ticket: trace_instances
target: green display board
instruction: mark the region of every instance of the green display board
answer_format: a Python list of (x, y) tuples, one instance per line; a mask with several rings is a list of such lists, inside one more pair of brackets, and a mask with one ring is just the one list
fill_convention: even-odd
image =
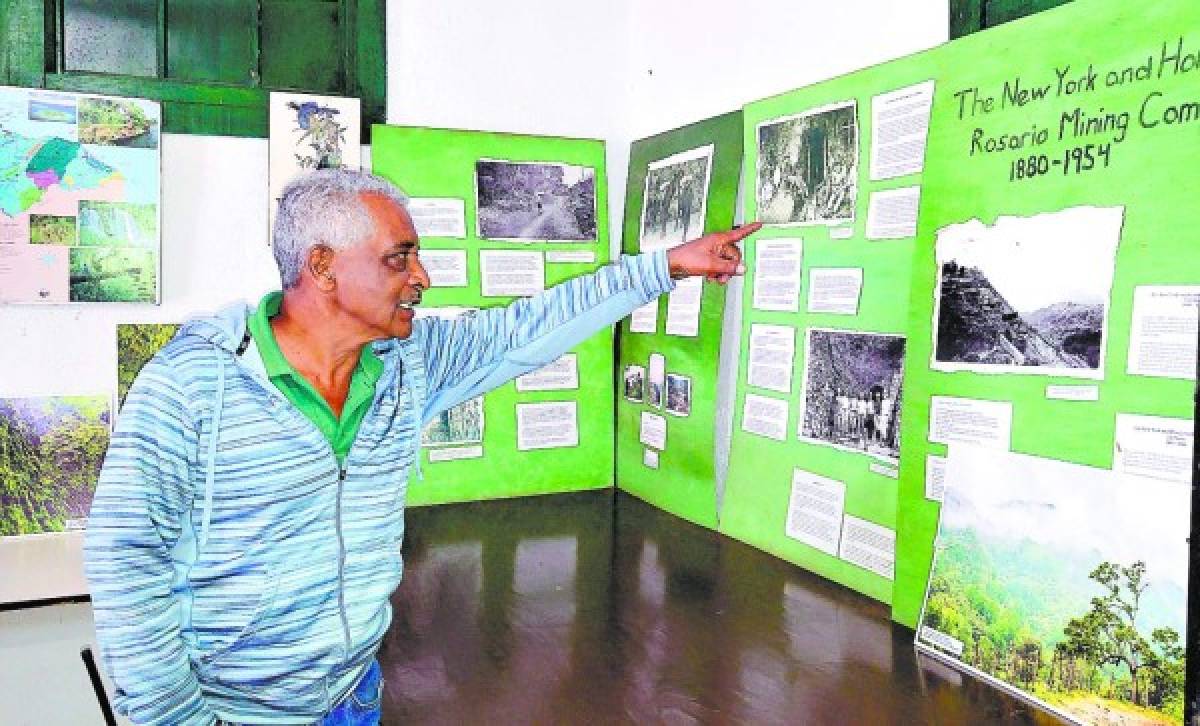
[[(1107, 469), (1147, 465), (1114, 460), (1115, 429), (1121, 413), (1191, 419), (1194, 352), (1168, 346), (1171, 337), (1149, 307), (1137, 310), (1135, 288), (1200, 285), (1194, 176), (1200, 157), (1200, 5), (1191, 0), (1139, 4), (1102, 0), (1081, 1), (954, 42), (945, 48), (933, 116), (913, 273), (904, 399), (894, 619), (911, 626), (917, 622), (924, 597), (938, 521), (939, 504), (926, 496), (926, 458), (948, 453), (941, 441), (975, 437), (1012, 451)], [(963, 252), (982, 240), (1009, 251), (1009, 260)], [(969, 408), (980, 400), (992, 402), (994, 416)], [(1011, 411), (1011, 431), (997, 435), (1006, 411)], [(1165, 376), (1171, 357), (1182, 372)], [(936, 421), (930, 421), (935, 395), (938, 399)]]
[[(730, 462), (720, 528), (722, 532), (888, 604), (893, 596), (890, 562), (864, 567), (864, 551), (854, 549), (851, 540), (862, 536), (891, 538), (896, 524), (895, 401), (899, 393), (914, 231), (895, 217), (915, 215), (915, 196), (921, 187), (922, 104), (927, 115), (932, 83), (939, 71), (937, 50), (878, 66), (748, 105), (744, 110), (745, 218), (769, 224), (746, 243), (747, 271), (742, 302), (741, 357), (737, 382)], [(826, 514), (799, 512), (789, 527), (789, 505), (810, 496), (792, 489), (795, 475), (824, 492)], [(789, 289), (786, 276), (757, 280), (760, 254), (773, 256), (762, 268), (788, 269), (795, 264), (793, 242), (800, 241), (798, 288)], [(764, 333), (774, 335), (774, 345), (763, 347)]]
[[(513, 297), (482, 296), (480, 252), (488, 249), (543, 252), (546, 287), (594, 270), (609, 262), (609, 228), (604, 145), (602, 141), (379, 125), (373, 128), (372, 166), (375, 172), (397, 183), (411, 198), (462, 200), (458, 223), (466, 228), (460, 238), (452, 228), (442, 229), (448, 236), (422, 236), (422, 251), (463, 250), (466, 254), (466, 286), (435, 287), (426, 293), (422, 308), (456, 307), (483, 308), (507, 304)], [(423, 476), (410, 483), (407, 502), (415, 506), (611, 487), (614, 479), (614, 442), (613, 335), (606, 328), (575, 348), (577, 388), (521, 392), (513, 381), (484, 396), (482, 440), (457, 447), (470, 456), (472, 446), (482, 446), (482, 456), (438, 461), (441, 445), (422, 451)], [(517, 408), (521, 404), (576, 401), (578, 445), (522, 451), (518, 449)], [(579, 201), (587, 187), (577, 179), (579, 166), (593, 171), (594, 195), (591, 219)], [(477, 198), (476, 167), (480, 159), (488, 162), (485, 181)], [(557, 165), (571, 166), (556, 178), (544, 170)], [(453, 227), (455, 214), (450, 213), (440, 221)], [(485, 215), (481, 219), (479, 198), (485, 198)], [(500, 174), (492, 162), (498, 162), (506, 171)], [(552, 243), (536, 236), (556, 238)], [(470, 414), (474, 426), (478, 412)]]
[[(719, 356), (726, 288), (705, 281), (700, 302), (696, 335), (668, 335), (666, 324), (671, 299), (665, 295), (654, 304), (653, 332), (633, 332), (632, 319), (623, 320), (619, 329), (619, 358), (617, 392), (617, 483), (620, 488), (693, 523), (715, 529), (717, 522), (715, 455), (717, 444), (715, 429)], [(652, 241), (675, 242), (731, 227), (734, 217), (742, 155), (742, 113), (734, 112), (641, 140), (632, 144), (626, 195), (623, 246), (626, 255), (642, 252), (644, 229)], [(664, 375), (687, 377), (690, 400), (686, 408), (653, 405), (646, 400), (649, 384), (644, 375), (641, 396), (627, 396), (625, 375), (638, 376), (632, 365), (649, 374), (651, 355), (662, 355)], [(663, 417), (667, 445), (661, 452), (640, 441), (642, 413)], [(693, 172), (707, 168), (707, 188)], [(679, 223), (684, 211), (693, 211), (696, 220)], [(646, 454), (649, 449), (652, 465), (647, 465)], [(648, 195), (653, 209), (645, 208)]]

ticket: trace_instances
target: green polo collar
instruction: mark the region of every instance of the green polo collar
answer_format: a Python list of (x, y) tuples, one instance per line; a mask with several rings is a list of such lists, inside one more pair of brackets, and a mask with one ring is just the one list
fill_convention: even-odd
[[(270, 319), (278, 314), (282, 306), (283, 294), (280, 290), (264, 295), (257, 309), (248, 318), (247, 323), (263, 361), (267, 375), (273, 379), (280, 376), (290, 375), (304, 380), (286, 358), (279, 347), (270, 324)], [(354, 372), (356, 379), (360, 372), (366, 377), (366, 382), (374, 385), (383, 373), (384, 363), (375, 353), (371, 344), (363, 345), (358, 368)]]
[(270, 321), (281, 309), (283, 292), (277, 291), (266, 294), (247, 320), (247, 325), (271, 382), (303, 413), (312, 421), (329, 442), (340, 463), (344, 461), (375, 392), (375, 386), (382, 374), (384, 365), (369, 343), (363, 346), (358, 365), (353, 372), (349, 391), (340, 421), (328, 404), (307, 379), (300, 375), (283, 354), (275, 337)]

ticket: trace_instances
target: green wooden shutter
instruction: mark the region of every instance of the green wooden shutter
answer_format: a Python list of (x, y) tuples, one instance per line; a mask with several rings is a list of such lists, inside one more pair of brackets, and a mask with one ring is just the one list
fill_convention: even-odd
[(165, 25), (167, 29), (166, 60), (166, 77), (179, 81), (224, 83), (252, 87), (259, 85), (258, 4), (256, 0), (167, 0)]
[(345, 69), (349, 66), (350, 42), (343, 24), (341, 3), (336, 0), (262, 0), (262, 70), (264, 86), (274, 89), (300, 89), (321, 93), (337, 94), (347, 90)]
[(950, 38), (957, 38), (1052, 8), (1070, 2), (1070, 0), (950, 0)]

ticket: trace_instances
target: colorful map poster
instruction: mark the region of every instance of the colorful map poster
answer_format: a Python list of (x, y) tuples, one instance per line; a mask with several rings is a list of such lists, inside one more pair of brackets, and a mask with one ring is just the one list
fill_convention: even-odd
[(160, 106), (151, 101), (0, 87), (0, 303), (159, 302)]

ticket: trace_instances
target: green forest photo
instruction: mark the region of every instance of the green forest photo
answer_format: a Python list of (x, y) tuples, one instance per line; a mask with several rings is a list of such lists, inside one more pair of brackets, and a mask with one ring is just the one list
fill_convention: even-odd
[(74, 246), (76, 242), (76, 216), (30, 215), (30, 243), (66, 246)]
[(481, 443), (483, 439), (484, 419), (483, 396), (466, 401), (440, 413), (427, 424), (422, 434), (422, 446), (427, 447), (473, 444)]
[(130, 387), (143, 366), (167, 343), (171, 340), (180, 327), (178, 324), (138, 323), (136, 324), (117, 324), (118, 394), (118, 410), (123, 406)]
[(1178, 724), (1183, 722), (1189, 499), (1189, 487), (1162, 482), (1122, 479), (1107, 471), (1028, 456), (955, 446), (947, 470), (947, 489), (935, 559), (917, 642), (1024, 692), (1030, 697), (1082, 722), (1113, 725)]
[(107, 397), (0, 398), (0, 536), (26, 535), (82, 528), (88, 515), (100, 468), (109, 439), (109, 403)]
[(76, 247), (69, 250), (70, 272), (70, 301), (75, 302), (154, 302), (157, 294), (156, 285), (158, 266), (157, 254), (154, 250), (129, 247), (105, 248)]

